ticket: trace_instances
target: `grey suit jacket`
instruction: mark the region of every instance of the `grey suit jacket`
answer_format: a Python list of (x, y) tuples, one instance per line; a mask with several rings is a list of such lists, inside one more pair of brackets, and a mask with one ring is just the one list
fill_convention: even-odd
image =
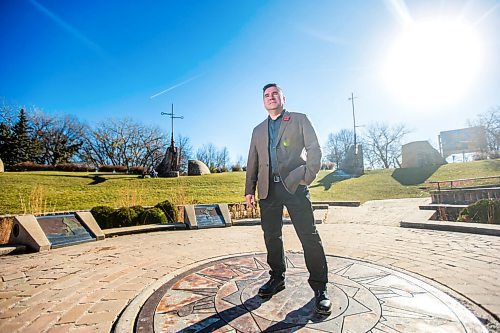
[[(301, 180), (305, 180), (308, 185), (314, 180), (321, 166), (321, 149), (315, 132), (311, 123), (305, 114), (285, 111), (282, 120), (278, 136), (278, 144), (277, 153), (279, 173), (288, 192), (293, 194), (297, 189)], [(259, 199), (264, 199), (268, 196), (269, 180), (269, 159), (268, 142), (269, 138), (268, 131), (268, 117), (264, 121), (254, 128), (250, 145), (247, 163), (245, 190), (245, 195), (250, 194), (255, 194), (257, 188)]]

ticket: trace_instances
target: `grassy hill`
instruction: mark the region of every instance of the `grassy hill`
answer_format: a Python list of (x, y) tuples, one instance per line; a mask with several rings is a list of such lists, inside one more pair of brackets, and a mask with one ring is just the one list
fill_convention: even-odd
[[(153, 205), (167, 198), (177, 204), (239, 202), (243, 201), (245, 172), (237, 172), (188, 177), (147, 179), (142, 179), (132, 175), (92, 173), (34, 172), (9, 172), (0, 174), (0, 214), (12, 214), (28, 212), (37, 213), (55, 211), (89, 209), (97, 205), (107, 205), (115, 207), (137, 205)], [(358, 200), (362, 202), (377, 199), (418, 197), (428, 196), (429, 185), (425, 181), (430, 181), (493, 176), (500, 176), (500, 159), (496, 160), (449, 164), (438, 168), (392, 169), (367, 171), (365, 175), (354, 179), (344, 179), (337, 177), (330, 171), (321, 171), (310, 188), (312, 200)]]

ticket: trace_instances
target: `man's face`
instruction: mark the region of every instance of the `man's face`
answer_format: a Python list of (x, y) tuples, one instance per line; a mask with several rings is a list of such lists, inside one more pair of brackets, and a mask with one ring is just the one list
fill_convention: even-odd
[(269, 111), (279, 111), (283, 110), (284, 105), (285, 101), (285, 96), (281, 93), (277, 87), (272, 86), (268, 88), (264, 91), (263, 98), (265, 108)]

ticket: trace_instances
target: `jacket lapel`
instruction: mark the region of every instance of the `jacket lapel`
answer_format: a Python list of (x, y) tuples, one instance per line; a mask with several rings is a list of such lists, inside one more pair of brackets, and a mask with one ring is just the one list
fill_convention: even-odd
[[(283, 117), (281, 123), (279, 132), (278, 136), (277, 141), (280, 142), (282, 136), (289, 122), (290, 116), (290, 114), (286, 109), (282, 116)], [(288, 120), (285, 120), (286, 119)]]
[(269, 118), (266, 118), (265, 123), (265, 125), (262, 131), (263, 132), (263, 136), (266, 149), (269, 145), (269, 132), (268, 128), (269, 124)]
[(256, 137), (258, 144), (259, 147), (264, 147), (261, 149), (265, 149), (263, 152), (266, 151), (267, 153), (267, 148), (269, 144), (268, 123), (268, 118), (266, 118), (262, 123), (258, 125), (256, 135), (257, 133)]

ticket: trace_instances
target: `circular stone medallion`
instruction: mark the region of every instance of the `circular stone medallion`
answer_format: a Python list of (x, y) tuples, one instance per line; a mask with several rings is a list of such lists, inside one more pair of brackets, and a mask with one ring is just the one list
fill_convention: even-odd
[(265, 254), (231, 257), (207, 263), (177, 276), (158, 289), (146, 302), (138, 316), (136, 332), (308, 332), (368, 332), (372, 333), (395, 332), (428, 332), (487, 333), (486, 329), (473, 314), (454, 299), (432, 286), (406, 274), (370, 263), (339, 257), (327, 256), (329, 271), (328, 291), (332, 302), (332, 313), (327, 316), (316, 314), (314, 310), (314, 295), (307, 282), (308, 274), (302, 254), (287, 254), (286, 288), (267, 300), (257, 295), (259, 289), (269, 278)]

